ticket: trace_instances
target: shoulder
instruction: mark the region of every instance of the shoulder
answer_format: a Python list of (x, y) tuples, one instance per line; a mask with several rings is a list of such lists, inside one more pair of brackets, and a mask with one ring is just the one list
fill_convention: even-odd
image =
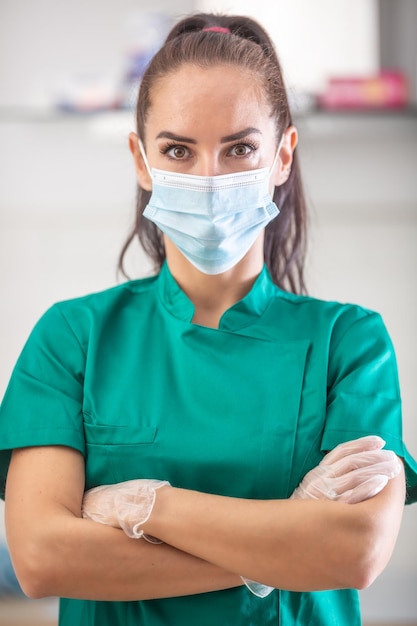
[(70, 316), (78, 315), (83, 312), (93, 314), (105, 314), (106, 312), (122, 306), (134, 305), (149, 298), (154, 292), (157, 276), (152, 276), (147, 278), (130, 281), (102, 290), (71, 299), (59, 301), (52, 306), (50, 310), (54, 311), (58, 311), (65, 316)]
[(327, 362), (337, 363), (339, 358), (353, 357), (362, 354), (371, 360), (386, 359), (395, 364), (395, 349), (388, 329), (383, 316), (380, 312), (356, 303), (333, 300), (327, 300), (315, 297), (303, 295), (296, 295), (277, 290), (275, 301), (271, 310), (273, 325), (282, 327), (281, 334), (285, 334), (285, 338), (295, 341), (302, 339), (308, 341), (313, 348), (326, 356)]
[(333, 338), (340, 337), (351, 328), (356, 326), (364, 328), (370, 326), (385, 327), (380, 313), (376, 311), (356, 303), (328, 300), (308, 295), (299, 295), (283, 291), (276, 287), (273, 308), (276, 316), (285, 315), (285, 319), (293, 322), (298, 328), (302, 325), (305, 329), (309, 329), (314, 336), (321, 332)]
[[(298, 326), (315, 347), (327, 356), (328, 380), (330, 384), (342, 376), (351, 376), (354, 371), (360, 371), (374, 379), (380, 381), (381, 386), (398, 393), (398, 375), (395, 348), (383, 316), (380, 312), (356, 303), (344, 302), (290, 294), (286, 294), (284, 298), (293, 311), (293, 317), (298, 319)], [(366, 385), (361, 383), (364, 390)]]
[(63, 312), (82, 309), (101, 310), (105, 309), (120, 301), (135, 301), (139, 298), (153, 292), (157, 276), (150, 277), (136, 280), (127, 281), (118, 285), (99, 291), (91, 293), (71, 299), (59, 301), (50, 308), (56, 307)]
[(31, 335), (54, 337), (57, 333), (75, 335), (82, 345), (94, 329), (97, 331), (104, 326), (108, 325), (109, 320), (116, 318), (120, 312), (128, 312), (134, 309), (137, 316), (145, 308), (146, 304), (154, 299), (155, 287), (157, 276), (129, 281), (113, 287), (71, 299), (58, 301), (48, 308), (36, 323)]
[[(308, 341), (313, 352), (326, 364), (328, 386), (332, 386), (335, 382), (345, 378), (350, 381), (349, 394), (353, 388), (363, 393), (373, 384), (378, 384), (395, 398), (399, 395), (397, 366), (395, 349), (384, 319), (380, 312), (355, 303), (326, 300), (309, 296), (301, 296), (281, 292), (278, 299), (282, 302), (288, 313), (285, 317), (285, 326), (292, 339), (301, 338)], [(275, 319), (279, 319), (277, 310)], [(358, 383), (354, 383), (355, 377)]]

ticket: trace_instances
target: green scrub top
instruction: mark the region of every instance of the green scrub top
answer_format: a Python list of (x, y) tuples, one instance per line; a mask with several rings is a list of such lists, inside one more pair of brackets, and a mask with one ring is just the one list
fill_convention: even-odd
[[(258, 499), (287, 498), (308, 471), (319, 463), (325, 452), (340, 443), (369, 434), (382, 435), (388, 447), (405, 459), (409, 503), (417, 498), (417, 465), (403, 445), (399, 388), (394, 350), (380, 316), (361, 307), (288, 294), (275, 286), (265, 266), (248, 295), (223, 314), (218, 330), (192, 324), (193, 306), (164, 264), (158, 276), (126, 283), (103, 292), (53, 305), (36, 325), (16, 365), (0, 410), (0, 479), (3, 486), (12, 448), (65, 444), (82, 452), (86, 463), (86, 488), (143, 477), (169, 480), (174, 486), (224, 495)], [(170, 624), (189, 626), (309, 625), (356, 626), (360, 624), (359, 596), (354, 589), (303, 593), (277, 590), (262, 600), (245, 587), (178, 598), (128, 602), (102, 602), (61, 599), (60, 626), (166, 626)]]

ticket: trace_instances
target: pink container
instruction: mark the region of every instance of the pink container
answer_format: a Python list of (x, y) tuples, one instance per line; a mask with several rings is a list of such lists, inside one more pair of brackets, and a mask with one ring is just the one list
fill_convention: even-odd
[(356, 77), (334, 78), (330, 79), (324, 92), (317, 97), (318, 104), (321, 108), (330, 110), (345, 109), (399, 109), (407, 107), (409, 103), (408, 83), (405, 76), (401, 72), (393, 71), (384, 71), (373, 77)]

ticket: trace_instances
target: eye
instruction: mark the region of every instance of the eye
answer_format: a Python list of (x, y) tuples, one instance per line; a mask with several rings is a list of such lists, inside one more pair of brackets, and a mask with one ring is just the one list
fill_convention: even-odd
[(257, 150), (257, 146), (253, 144), (249, 143), (241, 143), (235, 145), (230, 148), (229, 153), (233, 156), (240, 158), (249, 156), (249, 155)]
[(181, 160), (189, 157), (190, 155), (188, 148), (182, 145), (174, 143), (170, 143), (165, 146), (161, 149), (161, 153), (165, 155), (174, 160)]

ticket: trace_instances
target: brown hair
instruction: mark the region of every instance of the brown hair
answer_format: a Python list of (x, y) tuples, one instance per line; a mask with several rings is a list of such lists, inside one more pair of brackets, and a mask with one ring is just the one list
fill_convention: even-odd
[[(136, 114), (138, 135), (144, 143), (144, 130), (150, 105), (151, 90), (156, 81), (186, 63), (206, 67), (225, 64), (245, 68), (255, 73), (263, 86), (266, 99), (276, 120), (277, 132), (277, 145), (283, 133), (292, 123), (292, 119), (280, 64), (272, 42), (263, 28), (255, 20), (243, 16), (197, 13), (178, 22), (170, 31), (163, 46), (152, 59), (142, 78), (138, 96)], [(284, 184), (275, 188), (274, 199), (280, 210), (280, 215), (269, 223), (265, 230), (264, 257), (274, 282), (282, 288), (295, 293), (305, 292), (304, 267), (306, 248), (306, 208), (297, 154), (295, 149), (290, 176)], [(165, 251), (162, 233), (153, 222), (143, 217), (143, 212), (151, 193), (138, 186), (136, 216), (134, 225), (121, 252), (119, 260), (119, 269), (127, 278), (124, 268), (124, 256), (132, 241), (137, 236), (144, 250), (154, 262), (155, 268), (159, 270), (165, 258)], [(203, 30), (212, 26), (218, 26), (230, 30), (230, 34)]]

